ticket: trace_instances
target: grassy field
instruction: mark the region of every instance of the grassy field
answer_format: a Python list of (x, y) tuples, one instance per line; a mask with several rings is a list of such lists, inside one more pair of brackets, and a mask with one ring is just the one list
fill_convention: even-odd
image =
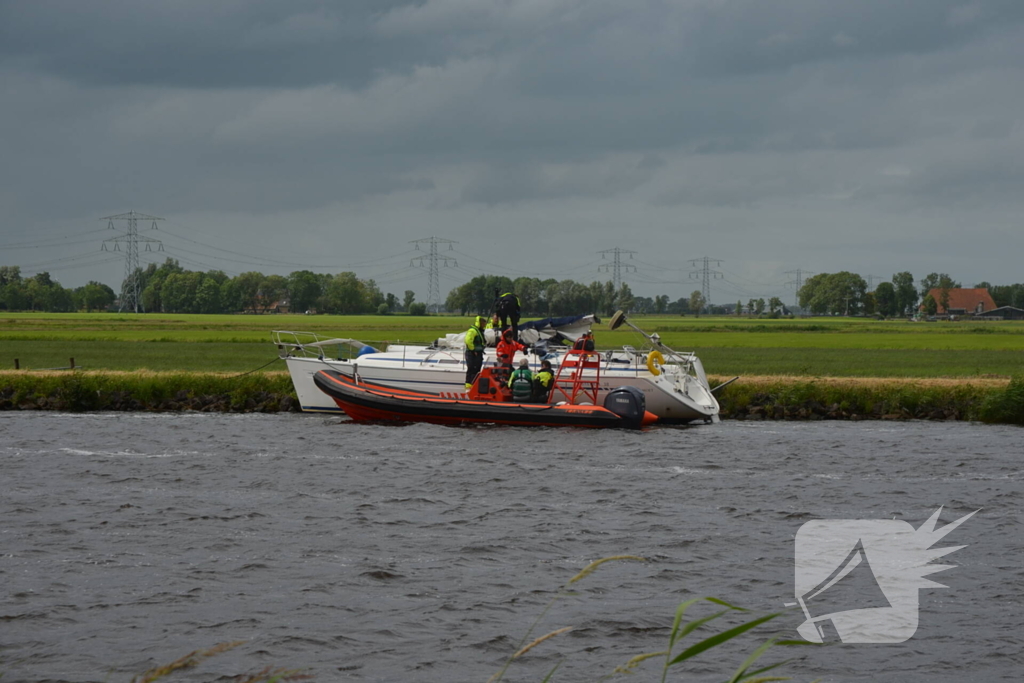
[[(649, 317), (631, 318), (642, 329), (659, 333), (666, 344), (680, 350), (697, 350), (709, 374), (717, 376), (890, 377), (1005, 378), (1024, 373), (1024, 322), (955, 322), (921, 323), (833, 318), (754, 320), (719, 317)], [(267, 371), (283, 370), (269, 336), (272, 330), (287, 329), (358, 338), (371, 343), (391, 341), (428, 342), (446, 333), (466, 330), (470, 317), (249, 315), (95, 314), (7, 313), (0, 315), (0, 369), (13, 369), (15, 357), (24, 369), (63, 368), (73, 356), (77, 365), (91, 369), (248, 372), (268, 363)], [(643, 346), (643, 339), (631, 330), (608, 331), (603, 324), (594, 327), (599, 347)]]

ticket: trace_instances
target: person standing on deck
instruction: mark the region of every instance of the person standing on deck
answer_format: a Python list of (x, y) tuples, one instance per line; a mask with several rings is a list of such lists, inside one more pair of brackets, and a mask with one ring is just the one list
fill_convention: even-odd
[(500, 318), (501, 328), (505, 329), (509, 321), (511, 324), (513, 339), (518, 340), (518, 325), (520, 318), (521, 305), (518, 297), (513, 292), (508, 292), (499, 295), (500, 290), (495, 288), (495, 297), (494, 308), (495, 312)]
[(486, 344), (483, 329), (486, 320), (481, 316), (476, 316), (474, 323), (465, 334), (465, 357), (467, 368), (465, 383), (466, 390), (471, 389), (473, 381), (482, 368), (484, 351)]

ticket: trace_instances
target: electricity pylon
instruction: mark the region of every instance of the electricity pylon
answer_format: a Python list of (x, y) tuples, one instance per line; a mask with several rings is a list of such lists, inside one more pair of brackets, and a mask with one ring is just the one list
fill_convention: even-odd
[(613, 261), (609, 264), (603, 264), (597, 267), (599, 272), (612, 272), (614, 288), (617, 297), (622, 284), (622, 272), (636, 272), (636, 267), (632, 265), (622, 265), (621, 260), (621, 254), (629, 254), (630, 260), (636, 252), (616, 247), (598, 252), (605, 259), (609, 253), (613, 255)]
[(157, 251), (164, 251), (161, 240), (139, 236), (137, 230), (137, 220), (152, 220), (151, 230), (157, 230), (156, 221), (165, 219), (129, 211), (130, 212), (101, 218), (100, 220), (107, 220), (109, 229), (114, 230), (114, 220), (123, 220), (127, 222), (127, 228), (125, 234), (103, 241), (100, 250), (107, 251), (107, 243), (113, 243), (113, 251), (121, 251), (120, 245), (124, 245), (125, 257), (125, 276), (123, 280), (120, 300), (119, 313), (128, 310), (137, 313), (145, 310), (142, 303), (138, 275), (139, 267), (138, 254), (139, 242), (145, 243), (145, 251), (153, 251), (153, 244), (157, 246)]
[(806, 275), (813, 275), (813, 272), (798, 268), (790, 271), (785, 271), (785, 274), (791, 274), (795, 275), (795, 279), (784, 284), (789, 285), (795, 285), (795, 298), (794, 305), (799, 307), (799, 292), (803, 284), (803, 277)]
[(429, 311), (432, 306), (435, 313), (440, 310), (439, 262), (443, 262), (444, 267), (448, 267), (450, 261), (457, 267), (457, 260), (452, 257), (440, 256), (437, 248), (438, 244), (449, 244), (449, 251), (454, 250), (452, 245), (457, 244), (454, 240), (432, 237), (410, 241), (416, 245), (416, 249), (420, 251), (420, 243), (429, 243), (429, 251), (426, 255), (412, 258), (409, 264), (422, 267), (425, 259), (428, 264), (428, 288), (427, 307)]
[(697, 270), (691, 271), (689, 275), (691, 279), (700, 276), (702, 281), (702, 294), (705, 306), (709, 309), (711, 304), (710, 283), (712, 279), (723, 279), (724, 275), (721, 272), (711, 269), (710, 264), (720, 265), (723, 261), (705, 256), (700, 258), (689, 260), (694, 267), (701, 263), (701, 267)]

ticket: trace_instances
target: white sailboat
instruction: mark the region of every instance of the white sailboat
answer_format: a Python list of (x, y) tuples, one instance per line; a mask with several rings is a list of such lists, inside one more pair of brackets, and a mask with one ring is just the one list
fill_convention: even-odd
[[(373, 383), (402, 389), (440, 394), (463, 392), (465, 383), (464, 334), (448, 335), (430, 345), (390, 344), (382, 351), (351, 338), (323, 338), (313, 333), (274, 330), (273, 338), (281, 358), (285, 360), (303, 411), (318, 412), (339, 412), (337, 405), (314, 385), (313, 377), (318, 370), (331, 369), (350, 377), (357, 376)], [(657, 334), (648, 335), (630, 322), (620, 311), (611, 320), (612, 330), (624, 324), (642, 334), (646, 342), (642, 348), (627, 346), (602, 352), (599, 401), (617, 386), (635, 386), (644, 393), (648, 410), (663, 421), (686, 422), (718, 422), (719, 406), (700, 360), (691, 352), (678, 352), (662, 344)], [(533, 370), (539, 369), (541, 360), (546, 358), (557, 369), (563, 351), (551, 343), (563, 340), (575, 341), (590, 331), (597, 319), (592, 315), (520, 323), (520, 336), (523, 342), (533, 347), (536, 352), (526, 355)], [(486, 348), (484, 365), (496, 362), (494, 348)], [(524, 355), (518, 352), (512, 362), (516, 365)]]

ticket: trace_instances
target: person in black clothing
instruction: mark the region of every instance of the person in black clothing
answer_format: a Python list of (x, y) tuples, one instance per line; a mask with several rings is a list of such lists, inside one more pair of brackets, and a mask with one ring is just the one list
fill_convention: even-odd
[(510, 321), (512, 330), (512, 338), (517, 341), (519, 340), (518, 329), (518, 323), (520, 319), (520, 313), (521, 307), (519, 298), (513, 292), (507, 292), (503, 294), (499, 294), (500, 290), (495, 288), (495, 301), (494, 305), (495, 313), (499, 316), (500, 320), (501, 329), (505, 329)]

